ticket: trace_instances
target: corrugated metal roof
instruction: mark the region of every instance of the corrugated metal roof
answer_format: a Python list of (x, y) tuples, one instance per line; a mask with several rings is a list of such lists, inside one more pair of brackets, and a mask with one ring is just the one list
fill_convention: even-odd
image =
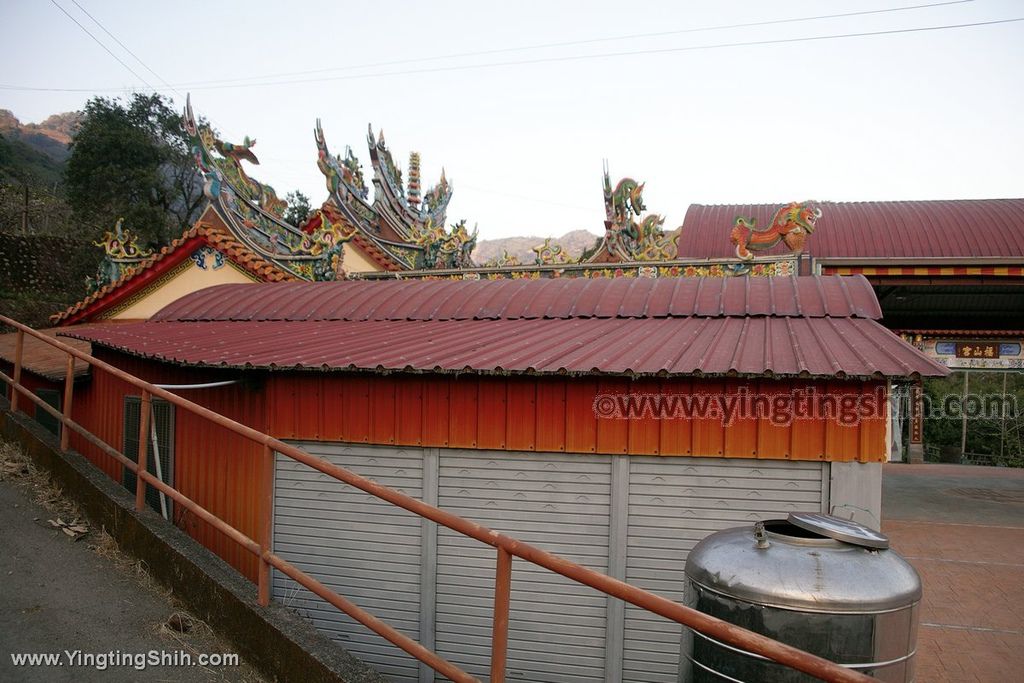
[[(814, 233), (807, 238), (805, 252), (817, 258), (832, 257), (895, 258), (944, 258), (1024, 257), (1024, 199), (993, 199), (983, 200), (892, 201), (888, 202), (814, 202), (823, 211)], [(729, 238), (736, 216), (755, 217), (758, 226), (767, 226), (782, 203), (754, 205), (691, 205), (686, 214), (678, 243), (679, 258), (719, 258), (736, 256), (735, 248)], [(757, 255), (783, 255), (788, 251), (783, 243)]]
[(878, 319), (882, 316), (872, 287), (863, 276), (820, 276), (816, 277), (698, 278), (584, 278), (480, 281), (422, 280), (371, 282), (364, 281), (219, 285), (183, 297), (152, 316), (151, 321), (320, 321), (333, 320), (366, 321), (403, 320), (407, 321), (493, 319), (659, 318), (700, 316), (855, 317)]
[[(24, 340), (22, 363), (25, 369), (54, 382), (64, 381), (66, 374), (67, 354), (60, 350), (26, 333)], [(0, 335), (0, 359), (14, 364), (17, 332)], [(75, 377), (81, 377), (89, 374), (89, 365), (83, 361), (75, 359), (73, 368)], [(89, 353), (91, 349), (90, 343), (73, 340), (63, 340), (76, 349)], [(39, 329), (42, 334), (54, 337), (61, 328)]]
[(69, 327), (62, 333), (137, 355), (182, 364), (220, 367), (273, 369), (560, 374), (821, 376), (826, 377), (944, 375), (945, 371), (875, 321), (855, 318), (728, 317), (690, 319), (569, 319), (422, 321), (186, 322), (142, 323), (78, 332)]
[(234, 289), (222, 286), (191, 295), (161, 311), (157, 320), (82, 331), (67, 329), (64, 334), (145, 357), (191, 365), (244, 368), (324, 370), (567, 374), (808, 376), (819, 377), (899, 377), (947, 374), (945, 370), (877, 323), (878, 305), (864, 278), (782, 278), (778, 279), (602, 280), (459, 282), (425, 281), (250, 285)]

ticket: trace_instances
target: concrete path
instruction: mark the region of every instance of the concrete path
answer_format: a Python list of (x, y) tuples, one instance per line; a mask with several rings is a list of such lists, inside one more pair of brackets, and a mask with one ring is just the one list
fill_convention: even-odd
[[(167, 596), (89, 548), (95, 533), (91, 532), (75, 542), (47, 523), (56, 516), (30, 500), (23, 487), (9, 481), (0, 482), (0, 681), (260, 681), (258, 676), (248, 665), (214, 667), (198, 665), (199, 654), (231, 653), (231, 649), (197, 627), (185, 635), (161, 630), (160, 626), (177, 610)], [(187, 653), (195, 663), (190, 666), (148, 666), (143, 670), (136, 669), (130, 659), (128, 665), (113, 663), (111, 652), (134, 657), (152, 652), (183, 661), (182, 652)], [(49, 653), (57, 655), (58, 665), (15, 666), (12, 655)], [(90, 665), (74, 666), (64, 650), (107, 656), (108, 667), (100, 671), (101, 661), (97, 659)]]
[(918, 644), (917, 680), (923, 682), (995, 682), (1021, 680), (1024, 663), (1024, 470), (939, 464), (914, 465), (886, 464), (883, 477), (883, 531), (889, 535), (893, 547), (913, 564), (922, 577), (924, 588)]

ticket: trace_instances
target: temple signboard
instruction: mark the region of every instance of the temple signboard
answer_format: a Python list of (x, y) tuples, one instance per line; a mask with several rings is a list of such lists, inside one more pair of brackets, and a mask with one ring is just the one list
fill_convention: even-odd
[(1024, 340), (948, 340), (936, 339), (922, 341), (919, 346), (924, 353), (938, 362), (952, 369), (1016, 370), (1024, 368)]

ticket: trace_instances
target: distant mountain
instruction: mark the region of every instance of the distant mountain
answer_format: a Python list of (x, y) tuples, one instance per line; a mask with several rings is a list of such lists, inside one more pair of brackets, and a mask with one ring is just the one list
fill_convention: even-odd
[(0, 109), (0, 177), (18, 182), (33, 181), (49, 185), (60, 182), (65, 164), (70, 154), (68, 146), (81, 120), (81, 113), (71, 112), (53, 115), (40, 123), (23, 124), (8, 110)]
[[(531, 249), (544, 243), (544, 237), (512, 237), (507, 238), (479, 241), (472, 255), (475, 263), (482, 264), (501, 255), (505, 251), (518, 258), (521, 263), (526, 264), (535, 263), (536, 253)], [(568, 256), (575, 259), (586, 249), (593, 247), (599, 236), (586, 230), (573, 230), (552, 241), (562, 246)]]

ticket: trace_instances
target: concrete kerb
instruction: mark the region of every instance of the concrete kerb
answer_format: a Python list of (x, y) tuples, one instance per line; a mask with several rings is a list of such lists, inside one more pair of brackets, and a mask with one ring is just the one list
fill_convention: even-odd
[(96, 527), (105, 528), (125, 552), (144, 562), (155, 581), (170, 588), (181, 603), (232, 645), (246, 661), (269, 679), (283, 681), (343, 681), (347, 683), (382, 683), (386, 680), (377, 672), (315, 630), (313, 626), (289, 609), (275, 603), (264, 609), (256, 603), (256, 587), (202, 545), (149, 509), (136, 513), (132, 496), (76, 452), (60, 453), (58, 439), (25, 416), (11, 414), (7, 400), (0, 398), (0, 433), (8, 440), (17, 442), (39, 467), (47, 471)]

